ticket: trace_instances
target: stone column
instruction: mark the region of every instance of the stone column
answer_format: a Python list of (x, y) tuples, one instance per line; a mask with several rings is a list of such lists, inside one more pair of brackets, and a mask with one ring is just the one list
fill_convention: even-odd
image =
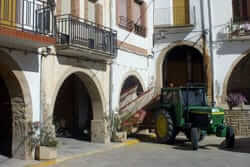
[(92, 120), (91, 125), (91, 141), (95, 143), (102, 143), (107, 144), (105, 143), (110, 143), (110, 134), (108, 128), (108, 122), (104, 120)]

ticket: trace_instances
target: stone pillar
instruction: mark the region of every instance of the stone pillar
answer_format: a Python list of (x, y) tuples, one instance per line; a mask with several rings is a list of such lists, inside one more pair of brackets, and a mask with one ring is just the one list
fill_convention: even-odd
[(108, 122), (104, 120), (92, 120), (91, 125), (91, 141), (95, 143), (102, 143), (107, 144), (105, 143), (110, 143), (110, 134), (108, 128)]

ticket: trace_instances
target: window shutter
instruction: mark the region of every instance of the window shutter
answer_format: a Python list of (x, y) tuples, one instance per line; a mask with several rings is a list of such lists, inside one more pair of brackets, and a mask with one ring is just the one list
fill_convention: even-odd
[(128, 0), (128, 4), (127, 13), (127, 17), (129, 20), (133, 20), (133, 12), (134, 14), (133, 6), (134, 0)]
[(95, 3), (95, 9), (96, 15), (95, 13), (96, 19), (96, 23), (100, 25), (103, 25), (103, 9), (102, 5), (97, 3), (96, 5)]
[(71, 13), (74, 17), (75, 16), (79, 17), (80, 15), (80, 0), (71, 0)]
[(56, 7), (56, 15), (61, 15), (62, 11), (62, 0), (57, 0)]
[(88, 0), (84, 0), (84, 18), (87, 19), (88, 19)]
[(145, 29), (145, 34), (147, 34), (147, 3), (145, 2), (144, 1), (141, 7), (141, 13), (142, 15), (141, 20), (141, 24)]
[(174, 21), (174, 25), (182, 25), (189, 24), (189, 0), (174, 0), (173, 3), (173, 13)]

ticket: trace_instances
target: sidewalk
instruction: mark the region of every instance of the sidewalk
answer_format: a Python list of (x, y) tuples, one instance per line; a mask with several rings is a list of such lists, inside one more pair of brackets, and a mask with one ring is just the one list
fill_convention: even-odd
[(74, 139), (66, 138), (59, 138), (59, 143), (60, 143), (58, 147), (57, 152), (58, 155), (56, 160), (44, 161), (27, 160), (23, 160), (11, 159), (0, 155), (0, 167), (45, 167), (50, 165), (54, 165), (68, 160), (79, 158), (92, 155), (94, 154), (101, 153), (114, 149), (130, 145), (135, 144), (139, 142), (138, 140), (127, 140), (126, 142), (122, 143), (121, 143), (99, 144), (87, 142), (88, 141), (82, 141)]

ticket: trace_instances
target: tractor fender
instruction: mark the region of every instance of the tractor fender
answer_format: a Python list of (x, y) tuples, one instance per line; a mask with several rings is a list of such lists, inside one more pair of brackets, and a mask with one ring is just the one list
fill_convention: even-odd
[(222, 125), (220, 125), (216, 127), (216, 136), (219, 137), (226, 137), (228, 126)]

